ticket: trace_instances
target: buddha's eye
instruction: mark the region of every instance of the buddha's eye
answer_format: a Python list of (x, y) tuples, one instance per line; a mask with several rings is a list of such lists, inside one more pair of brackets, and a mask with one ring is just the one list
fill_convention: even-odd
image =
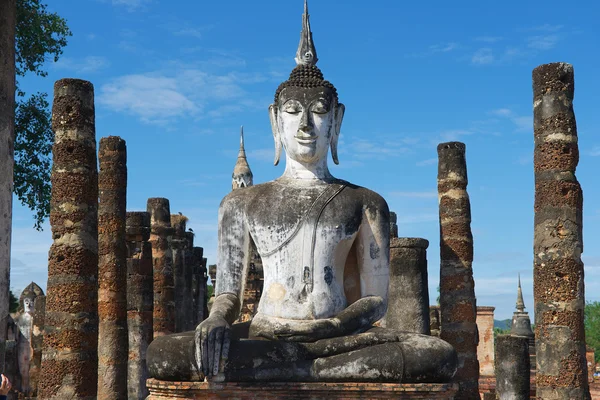
[(302, 111), (302, 108), (300, 104), (296, 101), (288, 101), (288, 102), (284, 104), (283, 109), (284, 112), (291, 114), (296, 114)]
[(324, 114), (328, 112), (329, 110), (329, 106), (327, 103), (318, 101), (320, 102), (315, 103), (312, 108), (312, 112), (315, 113), (320, 114)]

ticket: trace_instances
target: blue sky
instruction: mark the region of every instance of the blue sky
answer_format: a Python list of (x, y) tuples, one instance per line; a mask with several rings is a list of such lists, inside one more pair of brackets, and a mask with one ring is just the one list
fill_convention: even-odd
[[(398, 216), (399, 235), (428, 238), (430, 297), (435, 301), (439, 272), (439, 235), (436, 184), (438, 143), (451, 140), (466, 142), (475, 252), (474, 268), (478, 305), (496, 306), (496, 319), (510, 318), (515, 306), (517, 273), (521, 273), (526, 305), (532, 313), (533, 155), (531, 70), (540, 64), (562, 60), (574, 64), (576, 81), (575, 102), (581, 156), (577, 174), (584, 191), (584, 254), (587, 300), (600, 300), (600, 190), (594, 177), (600, 166), (600, 115), (597, 111), (600, 83), (598, 77), (600, 29), (597, 24), (600, 2), (580, 2), (578, 7), (566, 7), (564, 1), (518, 1), (404, 2), (388, 0), (375, 2), (312, 0), (309, 5), (313, 33), (322, 72), (337, 88), (346, 109), (340, 141), (340, 166), (331, 166), (332, 174), (381, 193)], [(67, 77), (86, 79), (95, 85), (97, 138), (117, 134), (128, 142), (128, 210), (145, 210), (147, 197), (169, 197), (172, 211), (186, 214), (196, 235), (195, 245), (203, 246), (209, 263), (216, 263), (217, 207), (231, 188), (231, 175), (238, 149), (240, 125), (244, 125), (248, 158), (256, 184), (277, 178), (285, 166), (272, 166), (274, 151), (267, 110), (278, 85), (292, 70), (301, 27), (302, 0), (226, 1), (219, 2), (140, 0), (53, 0), (48, 8), (66, 18), (73, 34), (59, 63), (47, 63), (48, 78), (24, 78), (20, 84), (28, 91), (51, 91), (55, 80)], [(19, 291), (32, 280), (46, 288), (47, 254), (52, 239), (48, 223), (42, 233), (34, 231), (32, 214), (15, 200), (12, 257), (11, 287)]]

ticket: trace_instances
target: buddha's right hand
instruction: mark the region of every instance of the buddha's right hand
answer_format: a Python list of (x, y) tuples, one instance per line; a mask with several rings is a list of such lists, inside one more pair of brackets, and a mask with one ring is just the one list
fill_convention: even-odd
[(210, 377), (218, 374), (222, 365), (228, 356), (231, 334), (230, 328), (232, 323), (237, 319), (240, 307), (239, 297), (232, 293), (222, 293), (216, 296), (208, 318), (198, 325), (195, 332), (195, 353), (196, 361), (199, 371), (207, 377)]
[(227, 359), (229, 350), (230, 340), (230, 325), (221, 315), (212, 315), (198, 325), (195, 331), (195, 356), (199, 371), (207, 377), (210, 377), (218, 374), (222, 363)]

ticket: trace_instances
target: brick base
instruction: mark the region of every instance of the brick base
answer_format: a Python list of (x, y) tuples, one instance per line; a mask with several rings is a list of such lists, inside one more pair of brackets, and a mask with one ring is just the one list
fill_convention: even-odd
[(150, 379), (146, 382), (151, 395), (146, 400), (188, 399), (199, 400), (220, 400), (224, 399), (235, 400), (249, 400), (266, 399), (271, 400), (284, 399), (289, 400), (294, 399), (298, 400), (303, 399), (317, 400), (321, 399), (332, 400), (361, 399), (404, 399), (453, 400), (458, 387), (456, 384), (412, 384), (368, 383), (221, 383), (195, 382), (172, 382)]

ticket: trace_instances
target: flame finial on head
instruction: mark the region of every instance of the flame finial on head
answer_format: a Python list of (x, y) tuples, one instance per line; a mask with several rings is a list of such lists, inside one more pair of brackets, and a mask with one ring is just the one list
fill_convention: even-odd
[(316, 65), (318, 59), (317, 54), (312, 37), (312, 33), (310, 27), (307, 0), (305, 0), (304, 6), (303, 21), (300, 41), (298, 49), (296, 55), (295, 60), (297, 65)]

